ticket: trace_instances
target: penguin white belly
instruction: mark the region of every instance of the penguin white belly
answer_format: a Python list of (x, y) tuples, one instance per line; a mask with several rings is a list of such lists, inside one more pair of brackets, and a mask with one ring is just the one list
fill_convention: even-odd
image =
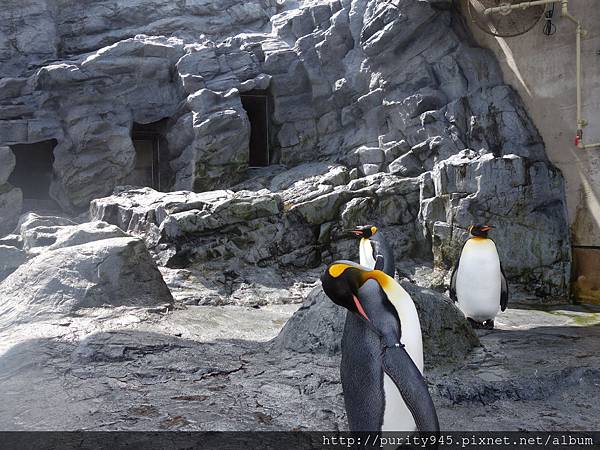
[(381, 431), (417, 431), (416, 424), (411, 412), (404, 401), (396, 385), (390, 377), (384, 371), (384, 390), (385, 402), (384, 417)]
[(500, 309), (501, 285), (501, 271), (499, 257), (494, 242), (489, 239), (481, 239), (473, 238), (468, 240), (463, 249), (460, 259), (456, 280), (456, 291), (458, 307), (463, 311), (465, 316), (480, 322), (495, 318)]
[(359, 245), (359, 260), (361, 265), (370, 269), (374, 269), (376, 262), (373, 256), (373, 251), (372, 246), (369, 239), (361, 238)]
[[(422, 336), (418, 314), (412, 298), (400, 285), (394, 282), (383, 286), (386, 294), (396, 310), (401, 323), (402, 335), (400, 340), (406, 351), (421, 373), (423, 373), (423, 361)], [(399, 390), (391, 378), (384, 371), (384, 389), (385, 401), (384, 418), (381, 431), (416, 431), (417, 427), (412, 414), (401, 395)]]

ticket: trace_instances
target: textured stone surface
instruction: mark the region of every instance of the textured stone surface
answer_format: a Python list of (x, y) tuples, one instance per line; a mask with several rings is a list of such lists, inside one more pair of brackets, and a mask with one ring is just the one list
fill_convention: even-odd
[(20, 266), (27, 261), (27, 256), (25, 252), (19, 248), (13, 246), (5, 245), (0, 245), (0, 282), (9, 275), (13, 272)]
[[(0, 409), (0, 425), (3, 430), (219, 430), (345, 430), (346, 426), (339, 372), (339, 356), (275, 350), (262, 341), (274, 336), (287, 315), (275, 312), (232, 307), (196, 307), (185, 311), (176, 310), (161, 318), (139, 316), (144, 322), (128, 323), (128, 330), (123, 329), (128, 317), (124, 314), (116, 321), (101, 320), (79, 323), (84, 318), (73, 318), (69, 326), (40, 327), (20, 334), (0, 329), (0, 399), (5, 407)], [(598, 310), (584, 310), (580, 308), (558, 308), (547, 311), (509, 310), (498, 318), (496, 331), (480, 333), (483, 346), (451, 365), (444, 365), (427, 371), (428, 382), (443, 430), (554, 430), (593, 429), (599, 412), (596, 397), (600, 363), (597, 352), (600, 338)], [(18, 335), (21, 342), (6, 347)], [(98, 323), (103, 323), (104, 330), (97, 331)]]
[[(275, 12), (276, 2), (269, 0), (252, 0), (242, 3), (232, 0), (213, 2), (203, 1), (167, 4), (154, 0), (129, 0), (117, 2), (87, 0), (75, 3), (65, 0), (49, 2), (45, 0), (29, 0), (25, 3), (9, 1), (2, 12), (0, 32), (7, 40), (7, 44), (0, 48), (1, 77), (15, 76), (24, 72), (30, 63), (39, 64), (49, 60), (55, 60), (65, 55), (79, 54), (107, 46), (138, 34), (163, 35), (170, 34), (193, 41), (198, 39), (199, 32), (213, 36), (231, 35), (245, 28), (259, 29), (267, 23), (269, 16)], [(15, 15), (18, 11), (19, 27), (14, 27)]]
[(12, 187), (9, 183), (0, 186), (0, 238), (12, 232), (22, 211), (23, 202), (23, 198), (21, 189)]
[[(414, 221), (418, 214), (419, 184), (418, 179), (405, 179), (381, 174), (349, 182), (348, 170), (338, 165), (302, 165), (283, 176), (274, 176), (270, 182), (270, 188), (257, 191), (213, 191), (202, 193), (181, 192), (161, 193), (148, 189), (122, 191), (112, 196), (92, 201), (90, 218), (111, 223), (128, 232), (142, 237), (162, 265), (173, 268), (187, 268), (201, 265), (203, 271), (214, 270), (216, 277), (228, 272), (236, 273), (247, 268), (263, 268), (272, 267), (299, 272), (318, 267), (322, 260), (335, 256), (349, 258), (357, 253), (357, 241), (342, 230), (362, 220), (374, 221), (386, 227), (398, 257), (413, 250), (416, 244), (411, 238), (415, 233)], [(362, 202), (361, 207), (344, 214), (344, 204), (351, 201)]]
[[(19, 12), (27, 26), (10, 31), (18, 42), (40, 26), (50, 36), (39, 49), (19, 46), (0, 54), (13, 78), (2, 78), (0, 101), (0, 145), (57, 139), (51, 195), (67, 210), (85, 208), (92, 199), (110, 194), (117, 185), (127, 183), (136, 159), (130, 135), (133, 124), (161, 121), (161, 189), (202, 191), (246, 186), (257, 197), (282, 192), (286, 231), (294, 220), (304, 223), (304, 233), (292, 232), (283, 249), (261, 248), (262, 254), (248, 253), (255, 263), (288, 253), (288, 263), (314, 265), (345, 249), (339, 241), (338, 217), (344, 212), (344, 224), (365, 219), (393, 228), (397, 254), (432, 258), (440, 269), (449, 269), (470, 221), (497, 221), (497, 241), (510, 278), (540, 295), (559, 297), (568, 294), (569, 257), (562, 176), (548, 163), (540, 137), (516, 93), (501, 80), (497, 63), (490, 53), (473, 45), (452, 11), (435, 2), (326, 1), (285, 4), (280, 12), (271, 0), (157, 6), (150, 0), (137, 0), (118, 5), (108, 17), (99, 3), (64, 10), (35, 0)], [(270, 97), (269, 129), (270, 159), (281, 171), (248, 171), (249, 120), (240, 95), (264, 92)], [(406, 177), (419, 178), (419, 196), (390, 194), (389, 186)], [(169, 217), (176, 227), (194, 225), (197, 215), (187, 210)], [(316, 159), (337, 171), (326, 180), (323, 172), (311, 175)], [(294, 188), (270, 186), (276, 178), (295, 180)], [(80, 14), (78, 32), (64, 26)], [(235, 249), (215, 245), (211, 251), (237, 254)], [(58, 48), (67, 49), (74, 56), (61, 60)], [(148, 220), (158, 228), (163, 216)], [(452, 159), (461, 152), (471, 161)], [(45, 64), (39, 61), (51, 57), (56, 62)], [(31, 72), (20, 63), (29, 59)], [(237, 34), (241, 27), (255, 32)], [(138, 15), (139, 8), (153, 13)], [(200, 37), (190, 29), (204, 31)]]
[(1, 322), (3, 327), (11, 327), (19, 324), (81, 314), (82, 309), (130, 307), (159, 307), (173, 303), (172, 296), (142, 240), (129, 236), (116, 226), (101, 222), (91, 222), (78, 225), (69, 219), (61, 217), (43, 216), (30, 213), (22, 216), (16, 230), (20, 234), (3, 241), (14, 245), (0, 245), (0, 298)]
[(21, 266), (1, 283), (0, 303), (1, 321), (5, 325), (75, 314), (83, 308), (92, 308), (121, 306), (154, 307), (173, 302), (169, 291), (141, 240), (129, 237), (108, 239), (44, 252)]
[(542, 296), (552, 296), (568, 290), (570, 273), (568, 229), (566, 223), (555, 219), (565, 215), (564, 202), (548, 200), (560, 198), (564, 190), (562, 177), (557, 170), (543, 162), (535, 162), (516, 155), (506, 155), (498, 159), (489, 154), (479, 156), (472, 152), (462, 152), (436, 165), (432, 173), (434, 188), (433, 195), (421, 203), (427, 205), (421, 211), (426, 230), (432, 234), (434, 260), (437, 264), (450, 266), (457, 258), (467, 234), (466, 230), (471, 223), (490, 223), (497, 227), (490, 235), (496, 242), (504, 269), (508, 277), (527, 286), (530, 291)]
[(13, 153), (9, 147), (0, 147), (0, 186), (6, 183), (15, 166), (16, 161)]

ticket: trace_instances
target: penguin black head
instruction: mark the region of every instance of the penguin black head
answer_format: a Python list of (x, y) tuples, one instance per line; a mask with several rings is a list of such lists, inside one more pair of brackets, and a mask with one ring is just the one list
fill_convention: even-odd
[(378, 228), (372, 225), (366, 225), (362, 226), (358, 226), (351, 230), (349, 232), (360, 238), (364, 238), (367, 239), (373, 236), (378, 230)]
[(469, 227), (469, 231), (472, 236), (476, 237), (487, 238), (488, 236), (488, 232), (495, 226), (489, 225), (473, 225)]
[(358, 292), (360, 288), (368, 279), (368, 270), (357, 264), (349, 261), (337, 261), (328, 266), (321, 279), (324, 292), (334, 303), (360, 315), (367, 320), (370, 320), (365, 311), (365, 310), (358, 297)]

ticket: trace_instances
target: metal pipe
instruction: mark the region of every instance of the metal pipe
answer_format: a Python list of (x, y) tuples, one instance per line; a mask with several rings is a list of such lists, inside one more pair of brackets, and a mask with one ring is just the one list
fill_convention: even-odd
[(577, 116), (576, 120), (577, 124), (577, 132), (575, 141), (575, 145), (581, 149), (600, 147), (600, 143), (588, 144), (584, 144), (583, 139), (583, 128), (587, 125), (587, 121), (582, 118), (582, 75), (581, 52), (581, 40), (587, 33), (583, 28), (581, 22), (572, 15), (568, 9), (568, 0), (538, 0), (518, 3), (510, 5), (506, 4), (502, 6), (487, 8), (483, 11), (484, 15), (488, 15), (496, 12), (505, 13), (518, 9), (525, 9), (529, 7), (561, 2), (561, 15), (568, 19), (576, 25), (576, 80)]
[(583, 128), (585, 126), (585, 122), (582, 118), (582, 107), (581, 78), (581, 24), (577, 24), (576, 35), (576, 81), (577, 103), (577, 123), (579, 128)]
[(516, 4), (509, 5), (507, 4), (502, 6), (487, 8), (483, 11), (484, 15), (488, 15), (496, 12), (505, 13), (511, 10), (518, 9), (525, 9), (529, 7), (548, 4), (553, 3), (557, 3), (563, 0), (537, 0), (535, 1), (523, 2)]
[(561, 6), (562, 8), (561, 13), (562, 11), (562, 16), (571, 20), (574, 24), (578, 26), (580, 25), (580, 21), (570, 14), (568, 10), (568, 0), (561, 0)]
[(588, 124), (586, 120), (583, 119), (582, 115), (582, 73), (581, 50), (581, 40), (587, 33), (583, 28), (581, 22), (572, 15), (571, 14), (568, 9), (568, 0), (561, 0), (561, 10), (562, 16), (573, 22), (576, 26), (576, 78), (577, 120), (577, 131), (575, 141), (576, 146), (581, 149), (586, 149), (600, 147), (600, 143), (588, 144), (584, 144), (583, 133), (583, 128)]

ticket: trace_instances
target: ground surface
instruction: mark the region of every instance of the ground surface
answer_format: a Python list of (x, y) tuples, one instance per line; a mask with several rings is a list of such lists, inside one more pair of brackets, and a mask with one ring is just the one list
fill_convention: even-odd
[[(0, 370), (0, 429), (133, 430), (239, 430), (342, 429), (346, 428), (337, 357), (282, 352), (269, 349), (268, 340), (274, 337), (298, 305), (276, 305), (258, 309), (232, 306), (217, 307), (201, 306), (168, 312), (123, 314), (118, 321), (97, 311), (95, 315), (1, 333)], [(483, 345), (454, 367), (436, 367), (427, 374), (443, 430), (559, 430), (594, 429), (600, 414), (600, 405), (595, 401), (600, 384), (600, 307), (556, 307), (548, 310), (510, 309), (497, 319), (497, 330), (480, 332)]]

